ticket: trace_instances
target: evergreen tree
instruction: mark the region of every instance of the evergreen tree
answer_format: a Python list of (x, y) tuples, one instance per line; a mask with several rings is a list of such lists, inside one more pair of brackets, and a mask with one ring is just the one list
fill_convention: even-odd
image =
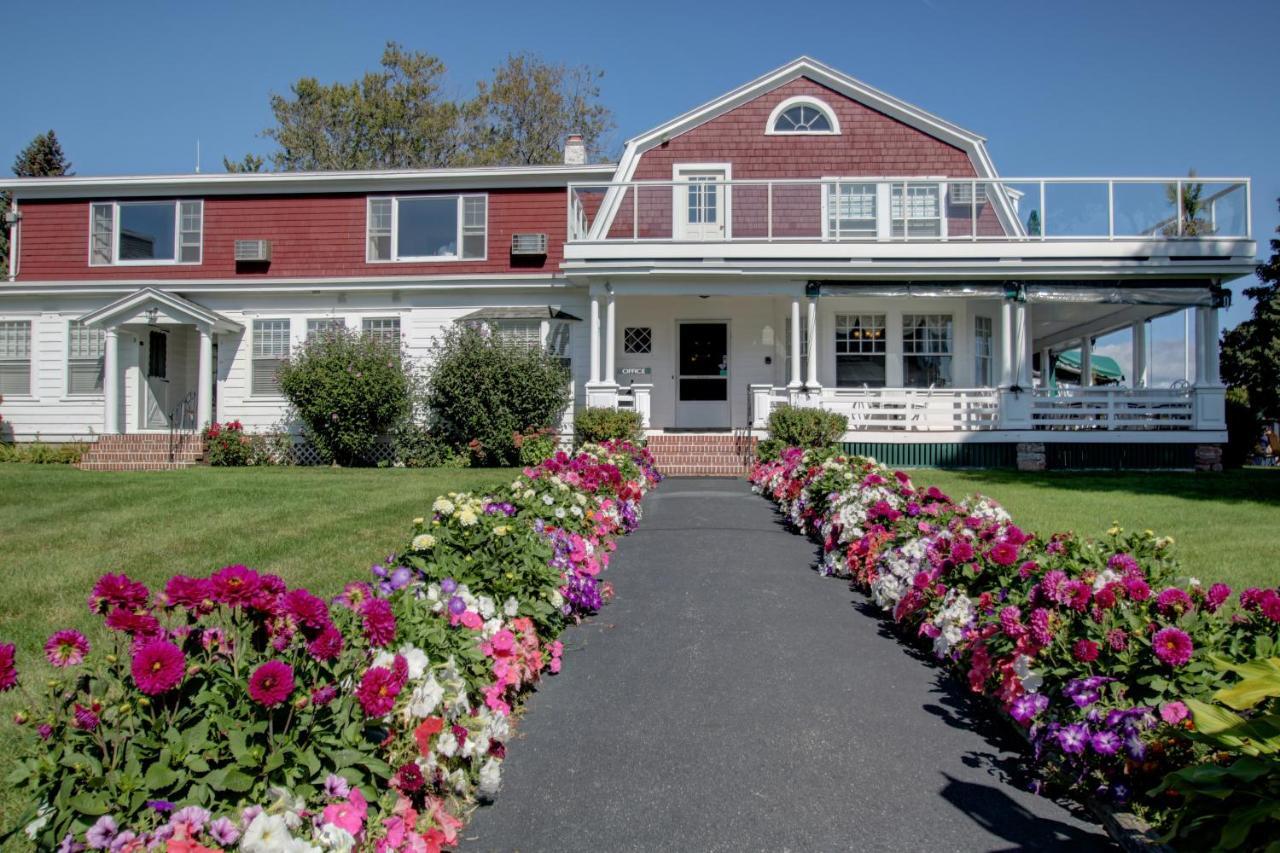
[(1253, 316), (1225, 333), (1221, 346), (1221, 373), (1227, 385), (1246, 394), (1248, 403), (1257, 415), (1269, 420), (1280, 419), (1280, 239), (1271, 239), (1272, 254), (1269, 260), (1257, 267), (1258, 285), (1244, 289), (1244, 295), (1254, 300)]
[[(50, 130), (46, 133), (37, 135), (16, 157), (12, 167), (13, 174), (18, 177), (45, 177), (71, 175), (71, 163), (67, 160), (54, 131)], [(0, 279), (7, 278), (9, 255), (9, 227), (6, 220), (10, 207), (8, 194), (0, 191)]]

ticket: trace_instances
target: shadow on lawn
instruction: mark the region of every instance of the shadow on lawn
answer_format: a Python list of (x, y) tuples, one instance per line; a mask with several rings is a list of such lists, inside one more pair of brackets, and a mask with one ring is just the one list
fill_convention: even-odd
[(1130, 471), (1061, 471), (1033, 473), (1004, 470), (964, 470), (944, 469), (947, 476), (973, 486), (968, 491), (991, 491), (1001, 485), (1087, 492), (1125, 492), (1136, 495), (1163, 496), (1237, 504), (1280, 504), (1280, 466), (1274, 470), (1256, 468), (1214, 473)]

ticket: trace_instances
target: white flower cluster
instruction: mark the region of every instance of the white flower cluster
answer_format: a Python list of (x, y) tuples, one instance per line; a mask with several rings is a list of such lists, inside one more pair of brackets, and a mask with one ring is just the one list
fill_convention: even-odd
[(972, 602), (962, 589), (953, 587), (946, 593), (941, 610), (932, 619), (931, 624), (939, 630), (933, 641), (934, 652), (940, 657), (944, 656), (963, 639), (965, 630), (976, 621), (977, 612)]
[(871, 583), (872, 597), (881, 608), (891, 611), (910, 589), (913, 580), (917, 573), (928, 567), (928, 539), (924, 537), (912, 539), (902, 547), (894, 548), (882, 554), (877, 561), (877, 575)]

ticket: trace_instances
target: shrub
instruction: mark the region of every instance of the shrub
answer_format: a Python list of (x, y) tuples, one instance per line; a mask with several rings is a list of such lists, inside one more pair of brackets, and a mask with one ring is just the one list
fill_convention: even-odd
[(406, 367), (399, 344), (339, 327), (314, 336), (295, 350), (280, 372), (280, 386), (303, 426), (307, 437), (326, 460), (347, 465), (365, 463), (376, 442), (406, 418), (410, 412), (412, 378)]
[(203, 432), (206, 460), (209, 465), (219, 467), (240, 467), (254, 464), (256, 455), (252, 439), (244, 433), (242, 424), (237, 419), (220, 424), (214, 421)]
[(810, 448), (822, 448), (832, 446), (847, 429), (847, 419), (844, 415), (819, 409), (782, 405), (772, 411), (768, 421), (769, 437), (787, 446)]
[(580, 446), (587, 443), (599, 443), (607, 441), (627, 441), (639, 443), (642, 437), (641, 419), (639, 414), (633, 411), (604, 408), (588, 408), (576, 413), (574, 421), (575, 445)]
[(1227, 393), (1226, 406), (1226, 419), (1228, 434), (1228, 442), (1223, 449), (1223, 468), (1240, 468), (1252, 459), (1260, 438), (1260, 422), (1257, 415), (1247, 401), (1247, 395), (1239, 392), (1235, 389), (1229, 389)]
[(516, 444), (519, 450), (521, 465), (527, 467), (535, 465), (554, 454), (559, 444), (558, 432), (551, 429), (547, 429), (528, 434), (516, 436)]
[(464, 468), (470, 465), (470, 455), (454, 449), (419, 424), (408, 421), (396, 429), (391, 439), (396, 462), (410, 468), (442, 467), (451, 468)]
[(455, 450), (469, 449), (480, 465), (511, 465), (520, 460), (515, 435), (555, 427), (569, 402), (568, 372), (559, 359), (541, 350), (502, 338), (483, 327), (454, 326), (437, 342), (424, 400), (428, 416), (428, 428), (441, 441)]
[(38, 440), (28, 443), (0, 443), (0, 462), (14, 462), (32, 464), (77, 464), (88, 449), (87, 445), (79, 443), (49, 444)]

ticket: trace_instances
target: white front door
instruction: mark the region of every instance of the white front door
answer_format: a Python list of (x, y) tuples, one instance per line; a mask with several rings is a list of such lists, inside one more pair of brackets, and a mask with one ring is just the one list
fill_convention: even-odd
[(726, 429), (730, 427), (729, 378), (729, 329), (726, 321), (679, 321), (677, 325), (676, 426), (683, 428), (707, 428)]
[(677, 179), (680, 183), (675, 192), (676, 231), (678, 240), (718, 241), (727, 239), (728, 206), (729, 202), (726, 170), (722, 168), (701, 169), (690, 168), (677, 170)]
[(143, 400), (141, 429), (169, 429), (170, 396), (170, 382), (168, 374), (168, 333), (151, 329), (143, 340), (141, 367), (143, 368)]

